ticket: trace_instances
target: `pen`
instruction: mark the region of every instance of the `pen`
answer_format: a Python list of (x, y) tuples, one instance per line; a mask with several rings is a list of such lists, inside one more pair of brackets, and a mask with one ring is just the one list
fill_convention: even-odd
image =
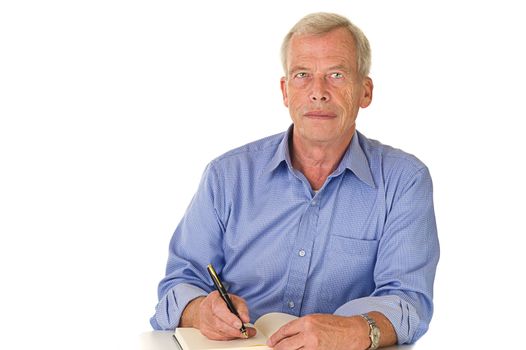
[(226, 303), (229, 310), (240, 319), (242, 324), (240, 330), (243, 335), (248, 339), (248, 334), (242, 320), (228, 295), (226, 290), (219, 278), (215, 270), (212, 265), (213, 264), (208, 264), (207, 269), (212, 279), (215, 286), (222, 298)]

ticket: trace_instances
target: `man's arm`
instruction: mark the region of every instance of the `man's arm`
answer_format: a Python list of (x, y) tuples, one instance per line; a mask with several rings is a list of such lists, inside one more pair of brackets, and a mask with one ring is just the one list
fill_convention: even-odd
[(172, 330), (179, 325), (181, 316), (187, 305), (196, 298), (208, 295), (213, 289), (206, 267), (208, 264), (221, 265), (222, 257), (222, 225), (215, 208), (215, 202), (221, 200), (217, 189), (221, 188), (211, 163), (206, 169), (200, 182), (199, 187), (186, 212), (173, 235), (169, 247), (169, 253), (165, 276), (159, 285), (158, 292), (159, 300), (155, 314), (150, 321), (154, 329), (161, 330)]
[(412, 343), (419, 339), (427, 330), (433, 311), (433, 284), (439, 256), (439, 246), (433, 204), (433, 194), (431, 178), (426, 167), (419, 170), (402, 185), (389, 195), (392, 199), (384, 228), (384, 232), (379, 242), (376, 265), (374, 271), (375, 289), (371, 296), (357, 299), (348, 302), (337, 309), (334, 314), (348, 316), (376, 311), (382, 313), (392, 324), (396, 332), (399, 344)]
[[(283, 350), (295, 348), (301, 348), (307, 350), (322, 349), (341, 350), (361, 350), (368, 349), (371, 345), (369, 334), (370, 329), (367, 321), (362, 316), (352, 316), (348, 317), (325, 314), (315, 314), (306, 316), (293, 321), (282, 327), (270, 338), (267, 344), (275, 350)], [(368, 315), (374, 319), (381, 332), (380, 343), (381, 347), (389, 346), (395, 344), (397, 340), (395, 331), (389, 320), (385, 316), (378, 312), (372, 312)]]

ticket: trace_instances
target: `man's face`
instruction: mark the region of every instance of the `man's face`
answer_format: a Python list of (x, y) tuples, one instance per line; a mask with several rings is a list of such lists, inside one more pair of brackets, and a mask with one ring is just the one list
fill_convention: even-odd
[(285, 106), (289, 108), (290, 115), (294, 123), (294, 136), (309, 144), (327, 145), (343, 143), (347, 144), (355, 129), (355, 121), (360, 107), (365, 108), (371, 103), (373, 83), (368, 77), (361, 78), (357, 70), (354, 41), (350, 33), (345, 28), (339, 28), (322, 35), (299, 34), (292, 37), (289, 46), (287, 58), (287, 77), (281, 78), (281, 87)]

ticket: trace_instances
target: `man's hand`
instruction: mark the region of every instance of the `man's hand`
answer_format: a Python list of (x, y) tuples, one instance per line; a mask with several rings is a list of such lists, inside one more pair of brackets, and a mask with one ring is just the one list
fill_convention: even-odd
[(326, 349), (336, 350), (340, 349), (351, 350), (361, 350), (366, 349), (370, 346), (369, 331), (369, 327), (366, 321), (360, 316), (345, 317), (328, 314), (311, 314), (292, 321), (283, 326), (271, 336), (267, 344), (275, 350), (301, 349), (305, 350)]
[[(193, 300), (186, 307), (181, 318), (180, 326), (185, 327), (193, 327), (199, 329), (203, 335), (210, 339), (217, 340), (227, 340), (239, 338), (244, 338), (244, 335), (240, 332), (241, 322), (235, 315), (230, 312), (225, 302), (216, 290), (205, 297), (200, 297)], [(230, 293), (229, 295), (244, 324), (250, 321), (247, 304), (243, 299)], [(251, 337), (256, 334), (256, 329), (247, 327), (248, 336)]]

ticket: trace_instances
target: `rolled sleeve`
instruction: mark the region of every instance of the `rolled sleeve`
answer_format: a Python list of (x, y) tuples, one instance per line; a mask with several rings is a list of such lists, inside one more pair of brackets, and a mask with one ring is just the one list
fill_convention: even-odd
[(181, 283), (171, 288), (159, 302), (157, 306), (155, 315), (151, 318), (150, 322), (153, 328), (157, 330), (173, 330), (178, 326), (182, 313), (189, 302), (198, 297), (207, 295), (208, 293), (202, 289), (193, 285), (185, 283)]
[(388, 318), (396, 332), (399, 344), (413, 343), (414, 335), (418, 334), (418, 330), (420, 326), (421, 321), (416, 310), (412, 305), (396, 295), (384, 295), (386, 296), (367, 297), (356, 299), (343, 305), (335, 311), (334, 315), (351, 316), (376, 311), (381, 313)]

